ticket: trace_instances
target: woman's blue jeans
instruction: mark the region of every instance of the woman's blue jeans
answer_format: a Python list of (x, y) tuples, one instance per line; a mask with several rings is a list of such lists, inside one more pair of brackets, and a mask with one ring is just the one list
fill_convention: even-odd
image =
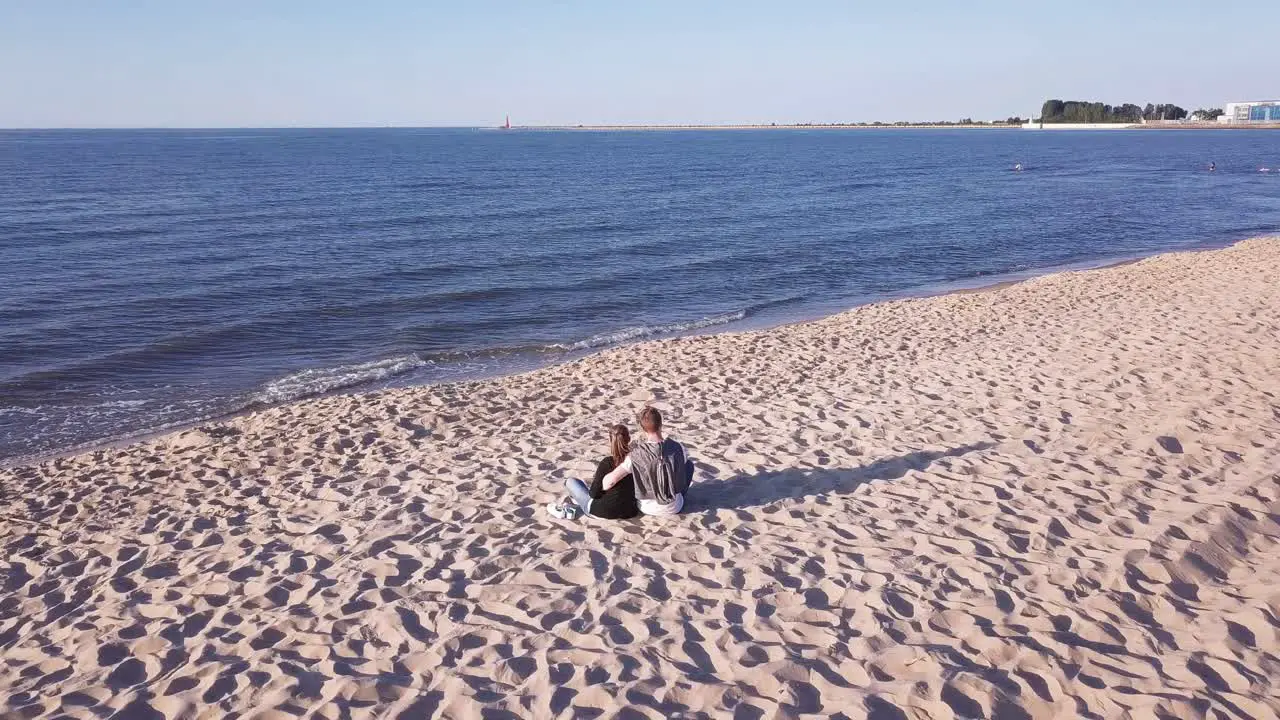
[(565, 483), (566, 490), (576, 504), (581, 508), (584, 513), (589, 513), (592, 500), (588, 487), (580, 480), (573, 478), (568, 478)]

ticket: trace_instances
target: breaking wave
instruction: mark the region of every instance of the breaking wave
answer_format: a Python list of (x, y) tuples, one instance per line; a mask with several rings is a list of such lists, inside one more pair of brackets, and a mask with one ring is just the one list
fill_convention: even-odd
[(299, 371), (270, 382), (257, 392), (254, 399), (265, 404), (277, 404), (388, 379), (428, 365), (430, 361), (416, 354), (368, 362), (324, 368), (315, 368)]
[(524, 357), (545, 357), (605, 348), (647, 338), (674, 335), (727, 324), (745, 319), (749, 315), (745, 309), (736, 312), (712, 316), (685, 322), (631, 327), (596, 335), (571, 343), (516, 347), (501, 347), (472, 352), (450, 352), (437, 355), (426, 355), (418, 353), (362, 363), (305, 369), (274, 380), (261, 387), (252, 397), (254, 403), (274, 405), (342, 390), (367, 386), (431, 367), (447, 368), (457, 364), (469, 364), (480, 370), (498, 368), (503, 358)]
[(612, 332), (598, 334), (563, 347), (571, 350), (582, 350), (607, 347), (654, 336), (679, 334), (740, 321), (747, 317), (746, 309), (730, 313), (707, 317), (693, 321), (660, 325), (631, 327)]

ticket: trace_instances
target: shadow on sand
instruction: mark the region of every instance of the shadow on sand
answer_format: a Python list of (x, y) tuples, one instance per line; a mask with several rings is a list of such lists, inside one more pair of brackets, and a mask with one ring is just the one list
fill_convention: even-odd
[(923, 470), (940, 459), (957, 457), (995, 447), (995, 442), (981, 442), (940, 451), (922, 451), (880, 460), (857, 468), (833, 468), (793, 469), (751, 474), (741, 474), (725, 478), (694, 482), (689, 491), (684, 513), (723, 509), (742, 509), (766, 506), (779, 501), (813, 495), (848, 494), (867, 482), (900, 478), (911, 470)]

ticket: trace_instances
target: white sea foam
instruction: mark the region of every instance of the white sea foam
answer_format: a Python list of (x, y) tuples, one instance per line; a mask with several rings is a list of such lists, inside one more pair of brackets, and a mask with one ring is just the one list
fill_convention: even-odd
[(598, 334), (566, 346), (569, 350), (583, 350), (610, 346), (659, 335), (672, 335), (744, 320), (748, 314), (744, 309), (736, 312), (708, 317), (693, 321), (662, 325), (629, 327), (614, 332)]
[(265, 403), (276, 404), (387, 379), (427, 365), (428, 361), (415, 354), (363, 363), (324, 368), (314, 368), (297, 372), (270, 382), (255, 395), (255, 400)]
[(138, 400), (115, 400), (92, 404), (88, 407), (95, 408), (131, 408), (144, 406), (152, 402), (151, 400), (140, 399)]
[(43, 417), (53, 414), (61, 414), (69, 412), (76, 412), (88, 414), (94, 414), (104, 410), (109, 411), (115, 409), (129, 409), (141, 407), (153, 402), (149, 400), (111, 400), (97, 403), (40, 405), (33, 407), (22, 407), (18, 406), (0, 407), (0, 416), (9, 415), (29, 415)]
[[(270, 382), (252, 397), (256, 403), (279, 404), (343, 389), (362, 386), (399, 376), (429, 365), (435, 365), (437, 361), (414, 354), (363, 363), (324, 368), (314, 368), (300, 371)], [(680, 323), (625, 328), (614, 332), (598, 334), (583, 340), (569, 344), (542, 346), (542, 350), (567, 351), (580, 351), (606, 347), (650, 337), (683, 333), (743, 320), (747, 315), (746, 310)], [(461, 364), (464, 357), (473, 360), (469, 355), (459, 355), (444, 363), (442, 367)]]

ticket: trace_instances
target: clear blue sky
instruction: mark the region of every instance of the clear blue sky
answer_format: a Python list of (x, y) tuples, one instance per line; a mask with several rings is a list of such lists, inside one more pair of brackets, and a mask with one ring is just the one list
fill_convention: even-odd
[(872, 2), (722, 0), (540, 1), (280, 0), (0, 0), (0, 127), (336, 126), (341, 125), (495, 125), (509, 112), (515, 124), (806, 122), (991, 118), (1032, 114), (1047, 97), (1123, 102), (1173, 102), (1192, 109), (1239, 99), (1273, 99), (1280, 94), (1280, 1), (1122, 0), (1001, 1), (907, 0)]

